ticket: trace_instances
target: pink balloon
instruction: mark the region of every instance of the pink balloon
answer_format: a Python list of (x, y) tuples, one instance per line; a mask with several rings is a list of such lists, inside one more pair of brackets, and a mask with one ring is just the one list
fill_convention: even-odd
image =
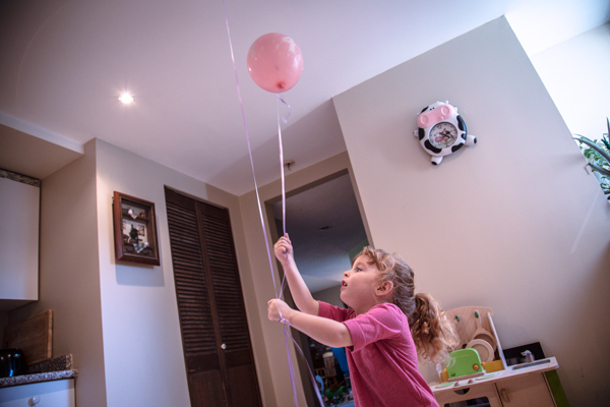
[(247, 64), (249, 73), (254, 82), (260, 87), (265, 90), (274, 93), (278, 93), (286, 91), (290, 89), (299, 81), (303, 68), (303, 60), (300, 48), (291, 38), (279, 33), (268, 33), (258, 38), (250, 47), (247, 58)]

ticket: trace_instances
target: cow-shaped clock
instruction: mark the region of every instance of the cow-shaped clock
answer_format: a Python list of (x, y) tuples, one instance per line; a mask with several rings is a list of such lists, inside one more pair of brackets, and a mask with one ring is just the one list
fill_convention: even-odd
[(439, 165), (444, 157), (457, 151), (465, 145), (474, 145), (478, 142), (475, 136), (467, 134), (467, 128), (465, 122), (458, 113), (458, 109), (447, 102), (437, 102), (424, 108), (418, 116), (418, 129), (413, 134), (419, 139), (424, 150), (430, 154), (432, 164)]

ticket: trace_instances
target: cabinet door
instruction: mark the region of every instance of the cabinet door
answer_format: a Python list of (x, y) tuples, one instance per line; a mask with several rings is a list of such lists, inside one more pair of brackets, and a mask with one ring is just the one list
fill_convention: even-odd
[(469, 388), (465, 388), (455, 391), (446, 390), (446, 391), (435, 393), (435, 397), (440, 407), (450, 407), (475, 406), (502, 407), (501, 403), (493, 383), (483, 383)]
[(68, 379), (62, 380), (30, 384), (4, 388), (0, 389), (0, 407), (25, 407), (29, 406), (44, 407), (75, 407), (74, 386), (74, 379)]
[(530, 374), (516, 376), (508, 380), (504, 380), (496, 383), (497, 389), (504, 407), (555, 407), (555, 403), (546, 381), (545, 377), (543, 373), (534, 373)]
[(255, 368), (230, 225), (228, 211), (193, 199), (166, 189), (167, 210), (173, 266), (191, 403), (194, 407), (221, 406), (261, 406), (260, 397)]
[(11, 309), (19, 307), (25, 303), (38, 300), (39, 244), (40, 187), (16, 181), (12, 179), (0, 177), (0, 302), (4, 309)]

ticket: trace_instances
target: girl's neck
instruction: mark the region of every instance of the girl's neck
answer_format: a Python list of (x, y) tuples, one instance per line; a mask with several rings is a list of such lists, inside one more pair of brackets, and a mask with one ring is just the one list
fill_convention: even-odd
[(363, 314), (367, 313), (369, 310), (375, 306), (387, 302), (385, 301), (377, 301), (377, 302), (370, 304), (364, 305), (360, 307), (357, 308), (359, 309), (353, 308), (352, 308), (357, 316)]

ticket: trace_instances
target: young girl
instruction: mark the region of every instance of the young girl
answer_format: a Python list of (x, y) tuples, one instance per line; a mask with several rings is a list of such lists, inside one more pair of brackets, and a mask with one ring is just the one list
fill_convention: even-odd
[(273, 299), (268, 302), (268, 316), (270, 320), (281, 322), (287, 321), (291, 326), (323, 344), (332, 347), (346, 347), (348, 363), (356, 407), (438, 406), (430, 388), (418, 370), (418, 355), (425, 360), (436, 362), (443, 359), (448, 350), (457, 344), (455, 333), (436, 302), (428, 294), (414, 293), (414, 273), (404, 261), (383, 251), (366, 247), (354, 260), (351, 270), (344, 272), (340, 297), (351, 309), (341, 308), (313, 299), (296, 266), (291, 242), (286, 234), (275, 245), (275, 255), (282, 265), (295, 303), (300, 311), (292, 309), (283, 300)]

